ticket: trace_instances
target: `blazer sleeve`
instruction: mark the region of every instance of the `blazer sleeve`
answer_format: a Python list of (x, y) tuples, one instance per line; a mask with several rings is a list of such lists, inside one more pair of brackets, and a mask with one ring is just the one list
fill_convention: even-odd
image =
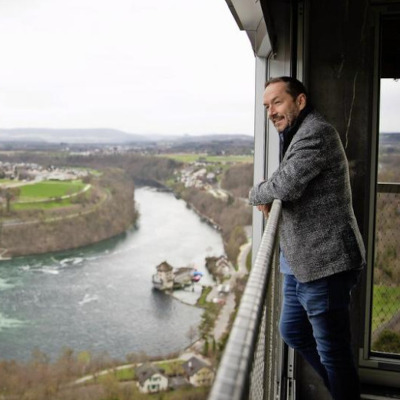
[(278, 168), (268, 180), (261, 182), (253, 187), (250, 191), (249, 196), (249, 202), (253, 205), (269, 204), (275, 199), (279, 199), (283, 201), (292, 201), (301, 197), (309, 182), (319, 174), (325, 164), (326, 159), (323, 136), (320, 131), (320, 134), (314, 134), (311, 138), (310, 136), (299, 139), (289, 148), (288, 153)]

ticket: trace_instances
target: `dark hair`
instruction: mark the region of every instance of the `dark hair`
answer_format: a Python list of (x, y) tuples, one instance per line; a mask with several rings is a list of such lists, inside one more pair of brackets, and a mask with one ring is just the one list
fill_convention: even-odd
[(271, 84), (280, 82), (284, 82), (286, 85), (286, 92), (290, 95), (291, 95), (294, 100), (302, 93), (306, 95), (306, 96), (308, 100), (308, 95), (307, 90), (305, 87), (300, 81), (295, 78), (286, 76), (282, 76), (280, 77), (272, 78), (267, 81), (265, 85), (265, 88)]

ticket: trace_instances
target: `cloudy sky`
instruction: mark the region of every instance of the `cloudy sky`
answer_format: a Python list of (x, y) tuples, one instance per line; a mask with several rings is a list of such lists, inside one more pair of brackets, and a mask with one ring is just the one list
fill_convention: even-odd
[(400, 118), (399, 114), (400, 96), (400, 80), (386, 79), (381, 79), (381, 96), (380, 105), (381, 109), (380, 120), (380, 132), (400, 132)]
[(252, 134), (254, 102), (254, 56), (246, 33), (239, 30), (224, 0), (0, 0), (0, 128), (31, 127), (66, 128), (115, 128), (131, 133), (191, 134), (212, 133), (239, 133)]

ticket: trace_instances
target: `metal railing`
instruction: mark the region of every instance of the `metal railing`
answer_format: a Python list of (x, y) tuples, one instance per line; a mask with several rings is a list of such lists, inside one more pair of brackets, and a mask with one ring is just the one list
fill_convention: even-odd
[(255, 400), (272, 399), (276, 390), (276, 377), (275, 362), (278, 350), (276, 318), (277, 308), (272, 306), (276, 301), (274, 297), (276, 291), (275, 285), (275, 268), (272, 268), (275, 252), (275, 246), (282, 205), (280, 200), (274, 200), (254, 263), (251, 270), (225, 350), (212, 388), (208, 400), (241, 400), (250, 399)]
[(377, 192), (380, 193), (395, 193), (399, 194), (400, 192), (400, 183), (393, 183), (383, 182), (379, 182), (377, 185)]
[(374, 251), (374, 264), (372, 294), (372, 307), (370, 343), (370, 350), (383, 358), (400, 358), (400, 352), (397, 344), (400, 336), (400, 313), (398, 305), (398, 301), (400, 282), (400, 265), (399, 261), (400, 247), (400, 183), (377, 183)]

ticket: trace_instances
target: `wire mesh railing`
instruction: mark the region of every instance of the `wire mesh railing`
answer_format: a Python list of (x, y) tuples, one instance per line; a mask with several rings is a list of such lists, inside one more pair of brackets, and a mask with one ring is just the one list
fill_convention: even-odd
[(276, 373), (273, 360), (276, 356), (277, 346), (275, 342), (277, 337), (275, 324), (277, 307), (273, 307), (275, 290), (274, 268), (272, 268), (275, 251), (275, 246), (282, 205), (280, 200), (274, 200), (258, 251), (248, 279), (228, 341), (212, 388), (208, 400), (263, 400), (272, 399), (276, 388)]
[(378, 183), (376, 205), (375, 242), (374, 277), (372, 312), (371, 350), (375, 352), (386, 353), (400, 357), (400, 235), (400, 184), (394, 183)]

